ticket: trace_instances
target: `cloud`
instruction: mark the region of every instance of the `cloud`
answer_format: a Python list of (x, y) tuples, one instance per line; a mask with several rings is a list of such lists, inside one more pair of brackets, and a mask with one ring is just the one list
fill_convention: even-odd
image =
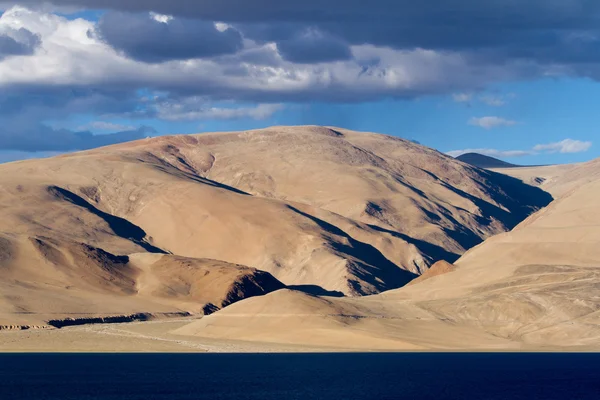
[(170, 121), (218, 120), (252, 119), (259, 120), (267, 119), (285, 107), (281, 104), (259, 104), (255, 106), (243, 107), (221, 107), (207, 106), (206, 100), (192, 97), (175, 102), (171, 101), (159, 101), (154, 107), (154, 111), (149, 113), (157, 118)]
[(477, 97), (472, 93), (456, 93), (452, 95), (453, 101), (457, 103), (466, 103), (470, 106), (471, 102), (477, 101), (489, 106), (498, 107), (506, 105), (510, 99), (511, 99), (517, 96), (513, 93), (510, 93), (505, 95), (497, 94), (489, 94), (481, 95)]
[(156, 118), (168, 121), (189, 121), (250, 119), (261, 120), (269, 118), (274, 114), (284, 108), (283, 104), (259, 104), (251, 106), (232, 106), (228, 107), (218, 106), (212, 106), (206, 99), (199, 97), (191, 97), (179, 99), (163, 99), (159, 98), (147, 100), (147, 108), (138, 115), (145, 118)]
[(450, 151), (445, 153), (453, 157), (457, 157), (464, 154), (471, 153), (476, 153), (493, 157), (507, 158), (520, 157), (531, 155), (535, 155), (535, 152), (526, 150), (503, 150), (484, 148), (479, 148), (475, 149), (467, 149)]
[(153, 13), (135, 14), (116, 12), (108, 12), (100, 19), (96, 31), (101, 39), (116, 49), (122, 51), (130, 57), (140, 61), (154, 63), (172, 60), (181, 60), (210, 57), (225, 54), (235, 53), (242, 48), (242, 35), (231, 27), (221, 31), (210, 21), (191, 20)]
[(154, 12), (150, 12), (149, 14), (150, 18), (156, 21), (161, 23), (168, 24), (174, 17), (170, 15), (166, 15), (160, 14)]
[(468, 103), (472, 100), (473, 96), (471, 93), (457, 93), (452, 96), (454, 102), (461, 103)]
[(145, 138), (156, 133), (154, 129), (148, 127), (144, 127), (134, 130), (120, 132), (109, 134), (95, 135), (87, 131), (77, 132), (65, 129), (55, 129), (43, 124), (28, 124), (23, 126), (19, 126), (3, 127), (0, 131), (0, 150), (4, 150), (26, 152), (62, 152), (88, 149)]
[(33, 54), (34, 50), (39, 46), (41, 41), (39, 36), (24, 28), (15, 29), (10, 27), (2, 27), (0, 24), (0, 60), (6, 57), (13, 56), (29, 55)]
[[(445, 52), (460, 52), (472, 60), (485, 59), (506, 65), (507, 60), (538, 63), (579, 64), (578, 71), (596, 74), (586, 63), (600, 61), (598, 26), (600, 19), (600, 3), (592, 0), (562, 0), (490, 1), (462, 0), (449, 1), (425, 0), (416, 3), (411, 0), (373, 0), (367, 3), (361, 0), (308, 0), (293, 2), (283, 2), (279, 0), (219, 0), (176, 1), (152, 0), (52, 0), (58, 6), (81, 7), (104, 10), (110, 9), (136, 13), (154, 12), (163, 15), (207, 21), (220, 21), (239, 26), (264, 25), (272, 26), (270, 39), (276, 43), (289, 37), (290, 30), (312, 28), (339, 38), (350, 45), (362, 45), (366, 44), (403, 50), (427, 49)], [(19, 4), (37, 6), (45, 2), (41, 0), (21, 0)]]
[(284, 59), (291, 62), (298, 63), (316, 63), (348, 60), (352, 58), (352, 53), (349, 45), (342, 40), (331, 35), (313, 29), (310, 29), (300, 32), (288, 39), (277, 42), (277, 48)]
[[(493, 66), (485, 72), (477, 71), (480, 67), (470, 67), (460, 54), (442, 53), (424, 49), (398, 50), (365, 45), (351, 47), (353, 58), (349, 60), (315, 64), (295, 63), (284, 60), (274, 42), (261, 44), (245, 40), (243, 49), (233, 54), (150, 64), (146, 61), (159, 61), (177, 57), (190, 57), (187, 46), (169, 50), (166, 43), (175, 36), (168, 34), (157, 51), (155, 43), (141, 38), (134, 32), (130, 43), (111, 43), (116, 46), (126, 48), (142, 61), (132, 58), (124, 51), (115, 51), (109, 44), (92, 34), (97, 28), (94, 22), (81, 19), (71, 20), (55, 15), (14, 7), (0, 18), (0, 25), (11, 27), (23, 26), (42, 37), (41, 49), (28, 58), (12, 57), (0, 62), (0, 89), (42, 87), (55, 91), (63, 88), (66, 93), (94, 88), (134, 93), (142, 89), (166, 92), (178, 95), (209, 97), (213, 100), (234, 100), (242, 102), (275, 103), (290, 101), (324, 101), (347, 102), (366, 101), (392, 97), (401, 98), (448, 91), (461, 86), (477, 86), (504, 75), (503, 67)], [(165, 24), (152, 19), (147, 15), (143, 24), (171, 25), (176, 19)], [(129, 32), (123, 32), (119, 40), (128, 41)]]
[(467, 149), (450, 151), (445, 154), (455, 157), (468, 153), (477, 153), (493, 157), (508, 158), (528, 156), (542, 154), (565, 153), (575, 153), (584, 152), (590, 149), (593, 143), (589, 141), (582, 141), (570, 139), (566, 139), (561, 141), (547, 144), (539, 144), (528, 150), (502, 150), (486, 148)]
[[(434, 22), (441, 18), (445, 21), (458, 22), (466, 22), (475, 16), (488, 17), (481, 21), (471, 20), (473, 24), (481, 26), (529, 26), (539, 28), (561, 21), (583, 22), (597, 19), (594, 12), (600, 9), (595, 2), (583, 0), (530, 0), (523, 2), (509, 2), (494, 0), (483, 3), (473, 0), (457, 0), (449, 4), (435, 0), (422, 0), (417, 7), (411, 0), (372, 0), (366, 4), (360, 0), (306, 0), (302, 2), (288, 2), (284, 4), (276, 0), (257, 0), (249, 4), (246, 0), (222, 0), (217, 2), (210, 0), (187, 1), (143, 0), (129, 0), (125, 2), (118, 0), (53, 0), (52, 3), (62, 6), (77, 6), (96, 9), (118, 9), (126, 11), (140, 11), (151, 10), (161, 14), (230, 21), (271, 21), (306, 21), (310, 22), (329, 21), (371, 21), (370, 17), (376, 17), (374, 24), (388, 24), (396, 20), (399, 25), (406, 22), (410, 26), (417, 25), (425, 21)], [(22, 4), (43, 4), (46, 0), (18, 0)], [(481, 40), (479, 37), (470, 40)], [(503, 17), (513, 17), (507, 20)]]
[(484, 116), (486, 117), (475, 118), (477, 117), (472, 118), (468, 121), (469, 125), (477, 126), (486, 129), (491, 129), (499, 127), (503, 127), (516, 125), (519, 122), (510, 120), (495, 116)]
[(570, 139), (566, 139), (561, 141), (547, 144), (539, 144), (534, 147), (534, 151), (541, 151), (549, 153), (577, 153), (584, 152), (590, 149), (593, 143), (589, 141), (582, 141)]
[(480, 97), (480, 100), (484, 103), (491, 106), (498, 107), (502, 106), (506, 104), (506, 102), (505, 98), (499, 96), (495, 96), (487, 95), (489, 96), (484, 96)]
[(78, 131), (95, 130), (104, 131), (132, 131), (136, 129), (135, 127), (128, 125), (113, 123), (105, 121), (94, 121), (82, 126), (77, 128)]

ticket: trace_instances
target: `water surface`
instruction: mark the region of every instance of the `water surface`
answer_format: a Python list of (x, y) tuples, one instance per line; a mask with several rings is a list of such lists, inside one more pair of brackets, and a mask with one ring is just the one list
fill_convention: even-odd
[(564, 400), (600, 399), (600, 354), (541, 354), (370, 353), (366, 354), (0, 354), (0, 399), (104, 400), (255, 399), (453, 399), (499, 400), (520, 399)]

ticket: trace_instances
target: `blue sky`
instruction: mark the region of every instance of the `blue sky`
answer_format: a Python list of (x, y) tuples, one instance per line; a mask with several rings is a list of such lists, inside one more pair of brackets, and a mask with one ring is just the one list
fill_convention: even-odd
[[(183, 8), (166, 1), (138, 2), (56, 0), (53, 5), (32, 0), (0, 2), (0, 52), (0, 161), (51, 155), (153, 135), (251, 129), (275, 125), (331, 125), (404, 137), (453, 155), (470, 149), (520, 164), (580, 163), (600, 156), (599, 134), (600, 116), (596, 109), (600, 101), (600, 55), (600, 8), (576, 0), (557, 9), (547, 2), (525, 0), (517, 10), (488, 4), (474, 7), (470, 0), (456, 1), (452, 19), (441, 21), (428, 11), (426, 3), (443, 4), (432, 0), (380, 13), (350, 1), (345, 14), (336, 15), (336, 0), (284, 7), (249, 9), (244, 13), (231, 7), (245, 7), (239, 0), (225, 0), (222, 7), (205, 1), (190, 2)], [(492, 11), (507, 16), (479, 27), (475, 21)], [(318, 7), (331, 20), (311, 19), (310, 7)], [(444, 30), (471, 21), (467, 35)], [(368, 12), (378, 19), (376, 25), (368, 22)], [(354, 29), (355, 20), (364, 16), (365, 21)], [(406, 13), (411, 19), (398, 26)]]
[[(529, 165), (580, 162), (600, 157), (600, 145), (594, 147), (594, 143), (600, 136), (600, 113), (596, 110), (600, 102), (600, 84), (587, 79), (548, 78), (529, 82), (505, 83), (480, 92), (457, 93), (450, 95), (426, 96), (416, 99), (377, 101), (354, 104), (310, 103), (287, 103), (269, 118), (258, 120), (247, 118), (232, 120), (207, 120), (186, 122), (164, 121), (157, 119), (111, 119), (110, 123), (134, 127), (141, 125), (152, 126), (159, 134), (193, 133), (219, 131), (254, 129), (277, 125), (303, 125), (308, 124), (337, 126), (355, 130), (383, 133), (410, 139), (443, 152), (468, 149), (493, 149), (502, 152), (532, 150), (536, 145), (560, 142), (567, 139), (593, 143), (588, 150), (571, 153), (532, 151), (532, 155), (493, 155), (516, 163)], [(515, 122), (515, 124), (487, 129), (470, 124), (471, 118), (480, 118), (493, 116)], [(93, 115), (79, 115), (62, 122), (65, 127), (76, 129), (96, 120)], [(91, 128), (100, 135), (105, 131)], [(237, 107), (228, 103), (226, 107)]]

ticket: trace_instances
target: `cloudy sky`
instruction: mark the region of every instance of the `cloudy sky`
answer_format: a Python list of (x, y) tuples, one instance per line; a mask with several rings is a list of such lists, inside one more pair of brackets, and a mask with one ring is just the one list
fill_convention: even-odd
[(559, 163), (590, 160), (600, 155), (600, 1), (594, 0), (407, 0), (304, 0), (300, 3), (277, 0), (60, 0), (49, 2), (34, 0), (0, 0), (0, 161), (51, 155), (162, 134), (248, 129), (274, 125), (319, 124), (386, 133), (418, 141), (453, 155), (472, 150), (523, 164)]

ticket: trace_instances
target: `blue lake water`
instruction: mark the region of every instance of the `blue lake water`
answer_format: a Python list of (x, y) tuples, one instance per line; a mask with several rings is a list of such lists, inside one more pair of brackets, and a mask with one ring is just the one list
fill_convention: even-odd
[(423, 353), (368, 353), (364, 354), (0, 354), (0, 399), (104, 400), (257, 399), (472, 399), (478, 400), (497, 399), (557, 400), (600, 399), (600, 354), (501, 354)]

